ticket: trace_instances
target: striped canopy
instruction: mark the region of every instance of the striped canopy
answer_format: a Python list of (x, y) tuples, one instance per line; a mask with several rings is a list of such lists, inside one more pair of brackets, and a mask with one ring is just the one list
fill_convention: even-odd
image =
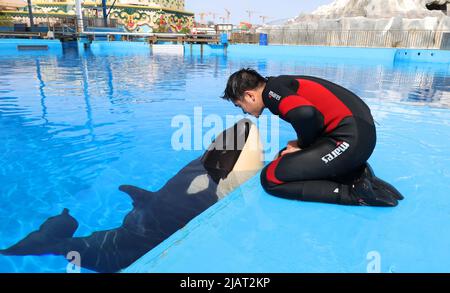
[(0, 0), (0, 7), (4, 7), (19, 8), (26, 6), (27, 6), (27, 1), (25, 0)]

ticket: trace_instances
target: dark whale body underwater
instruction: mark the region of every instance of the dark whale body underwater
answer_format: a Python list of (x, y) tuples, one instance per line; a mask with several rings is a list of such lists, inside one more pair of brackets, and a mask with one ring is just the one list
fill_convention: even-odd
[(86, 237), (73, 237), (79, 223), (69, 213), (69, 209), (64, 209), (61, 214), (47, 219), (38, 230), (31, 233), (16, 244), (5, 250), (0, 250), (0, 254), (7, 255), (44, 255), (48, 254), (67, 256), (69, 252), (76, 251), (80, 256), (80, 266), (98, 272), (116, 272), (130, 265), (188, 223), (191, 220), (214, 204), (245, 181), (255, 175), (262, 167), (262, 152), (257, 128), (249, 119), (242, 119), (232, 127), (219, 134), (205, 153), (185, 166), (158, 191), (153, 192), (129, 185), (122, 185), (118, 188), (129, 195), (133, 203), (133, 208), (125, 217), (121, 226), (110, 230), (95, 232)]

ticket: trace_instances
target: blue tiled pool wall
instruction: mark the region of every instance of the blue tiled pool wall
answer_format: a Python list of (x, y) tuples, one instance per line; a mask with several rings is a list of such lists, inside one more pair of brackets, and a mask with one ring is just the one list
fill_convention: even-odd
[[(57, 53), (61, 53), (63, 48), (62, 43), (58, 40), (31, 39), (0, 39), (0, 54), (16, 54), (22, 52), (18, 50), (18, 46), (21, 45), (45, 46), (49, 49), (43, 52), (48, 52), (53, 54)], [(30, 53), (30, 50), (25, 52)]]
[[(358, 60), (364, 60), (364, 62), (418, 62), (441, 63), (450, 63), (450, 50), (426, 49), (408, 49), (386, 48), (367, 48), (345, 47), (303, 46), (292, 46), (274, 45), (268, 46), (246, 45), (230, 45), (226, 49), (221, 46), (215, 46), (203, 45), (203, 54), (219, 54), (242, 55), (250, 55), (254, 57), (267, 57), (267, 55), (289, 57), (314, 57), (328, 59), (332, 60), (338, 58)], [(90, 50), (95, 54), (101, 54), (107, 51), (108, 54), (147, 53), (151, 52), (151, 45), (143, 42), (127, 42), (117, 41), (113, 42), (105, 41), (94, 41), (90, 46)], [(0, 52), (5, 54), (18, 52), (17, 45), (48, 45), (48, 51), (54, 52), (61, 52), (63, 45), (59, 40), (15, 39), (0, 39)], [(201, 45), (185, 45), (185, 46), (185, 54), (201, 54)], [(83, 42), (79, 42), (78, 45), (80, 49), (84, 48)]]
[(394, 57), (395, 62), (425, 62), (446, 63), (450, 63), (450, 50), (431, 50), (409, 49), (397, 49), (395, 53), (395, 59)]

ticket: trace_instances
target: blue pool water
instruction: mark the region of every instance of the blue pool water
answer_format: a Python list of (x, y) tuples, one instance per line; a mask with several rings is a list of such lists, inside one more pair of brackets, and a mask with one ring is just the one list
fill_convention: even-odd
[[(253, 67), (265, 75), (302, 74), (319, 76), (340, 84), (360, 95), (369, 105), (377, 122), (378, 143), (370, 162), (378, 176), (394, 184), (407, 197), (398, 207), (391, 209), (351, 207), (289, 201), (269, 196), (262, 189), (256, 176), (136, 263), (127, 271), (178, 272), (202, 271), (215, 272), (365, 272), (372, 252), (379, 253), (382, 272), (450, 272), (450, 155), (450, 68), (448, 64), (410, 63), (359, 58), (312, 58), (302, 55), (284, 55), (267, 48), (264, 54), (234, 47), (226, 56), (220, 51), (204, 54), (152, 55), (146, 50), (82, 50), (66, 45), (61, 52), (20, 54), (0, 53), (0, 247), (7, 247), (37, 228), (46, 219), (67, 207), (81, 224), (75, 235), (86, 235), (93, 231), (118, 227), (131, 207), (129, 198), (116, 189), (121, 184), (132, 184), (151, 190), (158, 189), (187, 163), (202, 154), (202, 150), (176, 151), (171, 148), (172, 118), (176, 115), (194, 116), (194, 107), (202, 106), (202, 114), (235, 115), (240, 113), (237, 108), (218, 98), (229, 75), (241, 67)], [(0, 257), (0, 272), (66, 272), (67, 262), (61, 257)], [(288, 125), (279, 121), (280, 148), (295, 135)]]

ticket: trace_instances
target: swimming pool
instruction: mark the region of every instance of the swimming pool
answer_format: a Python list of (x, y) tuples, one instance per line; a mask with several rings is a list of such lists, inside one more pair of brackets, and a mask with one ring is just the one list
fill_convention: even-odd
[[(258, 53), (259, 47), (234, 47), (225, 55), (222, 51), (176, 55), (151, 55), (148, 50), (121, 50), (104, 48), (84, 51), (66, 44), (61, 52), (22, 54), (0, 54), (0, 247), (9, 246), (38, 227), (46, 219), (67, 207), (80, 223), (76, 236), (86, 235), (93, 231), (119, 226), (132, 205), (129, 198), (116, 189), (122, 183), (132, 184), (151, 190), (158, 189), (188, 162), (202, 154), (202, 150), (176, 151), (171, 148), (172, 118), (178, 114), (193, 118), (195, 107), (202, 107), (202, 114), (241, 114), (230, 104), (218, 99), (230, 74), (241, 67), (253, 67), (265, 75), (302, 74), (319, 76), (345, 86), (364, 98), (371, 108), (377, 122), (378, 143), (370, 162), (378, 176), (393, 183), (407, 198), (395, 209), (361, 208), (289, 201), (269, 196), (260, 188), (258, 175), (202, 215), (128, 269), (130, 271), (181, 272), (365, 272), (373, 254), (379, 254), (382, 272), (433, 272), (450, 271), (450, 199), (450, 157), (447, 152), (450, 144), (450, 70), (449, 64), (413, 63), (345, 56), (341, 58), (311, 58), (304, 55), (280, 54), (277, 48), (264, 48), (264, 54)], [(0, 257), (0, 272), (66, 272), (67, 262), (61, 257)], [(280, 148), (293, 137), (293, 132), (286, 123), (280, 121)]]

